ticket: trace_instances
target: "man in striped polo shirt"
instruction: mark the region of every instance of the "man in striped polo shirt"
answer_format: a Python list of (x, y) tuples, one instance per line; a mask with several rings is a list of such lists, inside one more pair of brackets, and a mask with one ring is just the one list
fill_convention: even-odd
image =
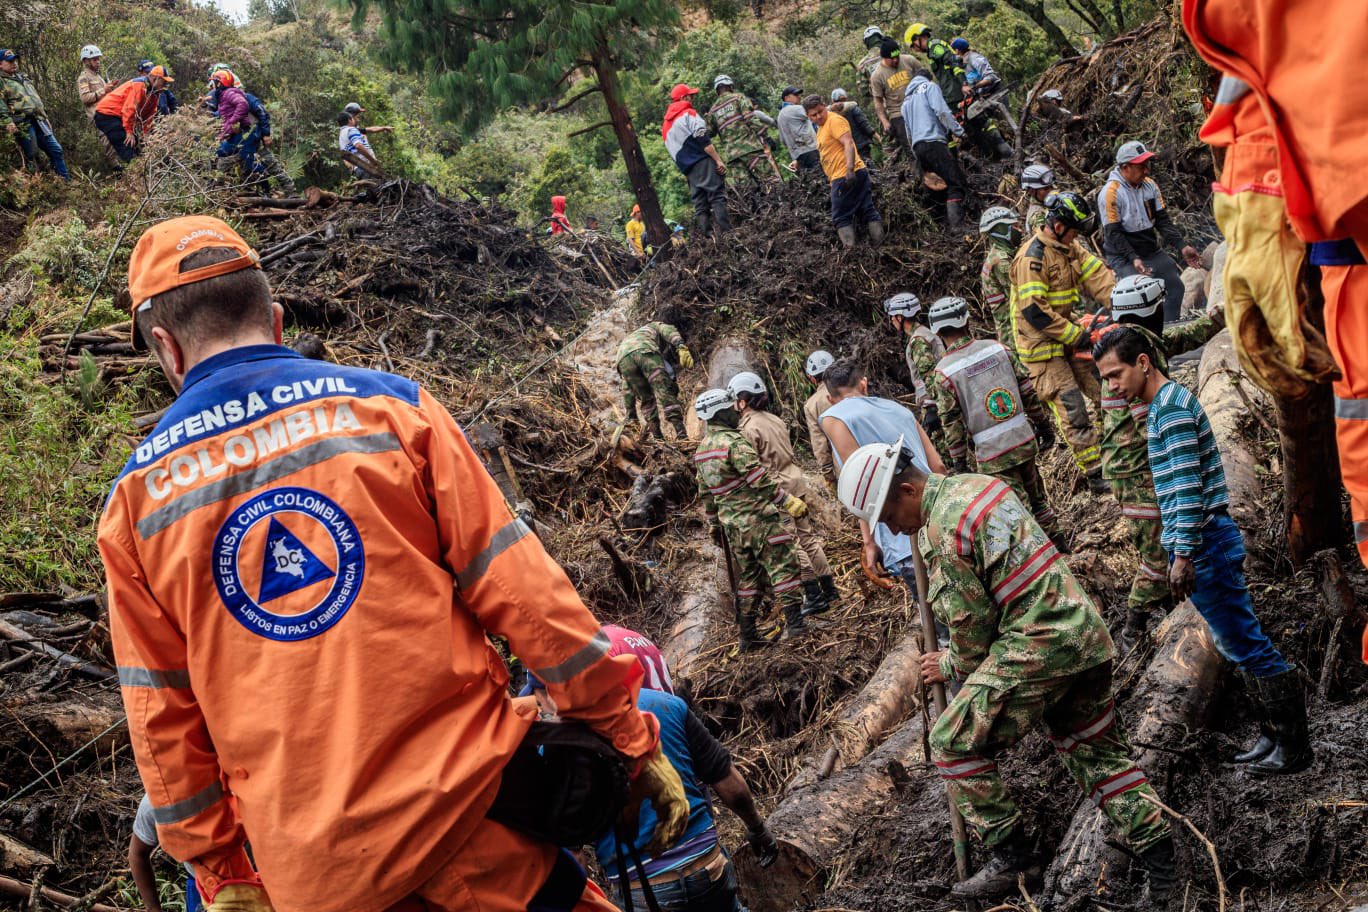
[(957, 898), (991, 899), (1016, 892), (1019, 874), (1031, 881), (1040, 878), (1018, 809), (999, 774), (996, 758), (1042, 724), (1069, 773), (1127, 840), (1149, 872), (1150, 903), (1139, 908), (1162, 908), (1174, 882), (1173, 842), (1169, 825), (1146, 796), (1155, 796), (1144, 772), (1131, 761), (1125, 729), (1116, 711), (1112, 689), (1113, 644), (1102, 617), (1031, 513), (1002, 480), (981, 474), (929, 475), (899, 442), (863, 445), (842, 466), (837, 495), (848, 509), (865, 522), (915, 537), (929, 571), (929, 597), (937, 620), (949, 626), (949, 649), (921, 655), (921, 672), (925, 682), (959, 681), (963, 685), (930, 732), (930, 752), (955, 804), (990, 852), (980, 871), (951, 889)]
[(1162, 522), (1161, 544), (1170, 557), (1169, 584), (1175, 600), (1190, 599), (1206, 621), (1219, 653), (1238, 666), (1261, 713), (1261, 734), (1255, 746), (1233, 758), (1258, 776), (1296, 773), (1307, 768), (1313, 759), (1303, 695), (1297, 674), (1263, 632), (1250, 599), (1243, 570), (1245, 548), (1241, 532), (1228, 513), (1229, 500), (1219, 450), (1203, 407), (1191, 392), (1165, 375), (1151, 339), (1131, 327), (1121, 327), (1103, 336), (1093, 352), (1103, 380), (1127, 400), (1141, 399), (1148, 407), (1146, 426), (1149, 459)]

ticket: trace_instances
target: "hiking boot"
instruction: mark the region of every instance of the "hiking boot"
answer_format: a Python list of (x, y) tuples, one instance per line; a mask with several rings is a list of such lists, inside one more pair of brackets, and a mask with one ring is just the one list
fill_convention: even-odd
[(1111, 493), (1111, 487), (1102, 476), (1100, 467), (1086, 473), (1086, 478), (1090, 492), (1097, 495), (1103, 495)]
[(819, 577), (818, 581), (828, 606), (828, 609), (838, 607), (841, 599), (841, 595), (834, 581), (834, 575), (829, 574)]
[(1309, 767), (1314, 756), (1309, 739), (1308, 723), (1303, 694), (1295, 666), (1286, 671), (1269, 677), (1257, 679), (1262, 703), (1273, 735), (1274, 746), (1263, 758), (1250, 764), (1247, 769), (1251, 775), (1262, 777), (1297, 773)]
[(884, 240), (885, 234), (883, 222), (876, 220), (868, 222), (866, 226), (868, 233), (870, 242), (872, 246), (880, 246)]
[(1024, 875), (1029, 889), (1034, 881), (1037, 885), (1041, 876), (1040, 866), (1031, 858), (1024, 841), (1018, 836), (1014, 836), (1007, 841), (990, 849), (988, 859), (978, 871), (966, 880), (952, 886), (951, 895), (963, 899), (996, 899), (1017, 891), (1019, 877)]
[(1147, 877), (1146, 894), (1141, 903), (1140, 908), (1159, 911), (1164, 909), (1177, 884), (1175, 849), (1173, 838), (1169, 835), (1137, 854), (1146, 871)]
[(963, 227), (964, 212), (962, 202), (957, 200), (949, 200), (946, 205), (946, 220), (947, 228), (952, 232), (959, 232)]
[[(807, 628), (804, 621), (804, 604), (796, 599), (790, 599), (784, 603), (784, 624), (780, 639), (785, 642), (799, 638), (807, 633)], [(809, 583), (804, 583), (805, 589)]]
[(837, 231), (838, 237), (844, 247), (848, 249), (854, 247), (857, 241), (856, 230), (853, 225), (838, 227)]
[(830, 606), (819, 582), (815, 579), (802, 581), (805, 596), (801, 611), (801, 617), (824, 614), (829, 610)]
[(1240, 670), (1240, 675), (1251, 698), (1258, 718), (1260, 731), (1258, 739), (1249, 749), (1235, 755), (1232, 759), (1236, 764), (1246, 764), (1261, 760), (1271, 752), (1276, 745), (1274, 730), (1261, 696), (1258, 680), (1244, 670)]

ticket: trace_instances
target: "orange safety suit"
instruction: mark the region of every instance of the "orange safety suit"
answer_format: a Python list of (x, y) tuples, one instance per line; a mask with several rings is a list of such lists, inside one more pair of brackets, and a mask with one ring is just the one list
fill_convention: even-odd
[[(1342, 242), (1327, 256), (1312, 261), (1321, 263), (1327, 342), (1341, 377), (1333, 383), (1342, 476), (1350, 494), (1359, 556), (1368, 565), (1368, 265), (1368, 183), (1361, 178), (1368, 170), (1368, 84), (1346, 76), (1360, 67), (1363, 48), (1368, 47), (1368, 19), (1361, 0), (1183, 0), (1183, 24), (1200, 55), (1223, 74), (1220, 94), (1201, 135), (1209, 144), (1228, 149), (1217, 193), (1281, 198), (1291, 228), (1302, 243)], [(1364, 637), (1364, 660), (1368, 662), (1368, 629)], [(1277, 256), (1266, 247), (1263, 256)]]
[(135, 135), (140, 127), (145, 130), (152, 121), (158, 110), (157, 94), (148, 92), (148, 81), (144, 78), (133, 78), (113, 90), (96, 104), (95, 112), (121, 118), (124, 128), (128, 135)]
[[(527, 526), (515, 518), (454, 420), (430, 395), (405, 378), (301, 358), (284, 347), (255, 344), (214, 355), (190, 369), (180, 395), (116, 480), (99, 527), (99, 546), (107, 570), (111, 632), (134, 750), (165, 850), (192, 865), (207, 896), (225, 879), (252, 877), (243, 842), (250, 840), (262, 880), (279, 912), (376, 912), (422, 899), (430, 908), (522, 909), (544, 884), (558, 852), (486, 819), (503, 768), (536, 716), (535, 707), (507, 696), (508, 673), (486, 634), (499, 634), (543, 682), (563, 717), (583, 720), (632, 759), (649, 753), (655, 738), (635, 706), (641, 670), (633, 656), (608, 657), (610, 640)], [(579, 907), (611, 909), (590, 884)]]

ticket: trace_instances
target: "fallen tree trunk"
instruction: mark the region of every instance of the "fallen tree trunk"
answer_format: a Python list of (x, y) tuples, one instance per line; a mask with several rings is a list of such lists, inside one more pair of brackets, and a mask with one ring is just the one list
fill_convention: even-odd
[[(62, 908), (69, 908), (80, 904), (88, 912), (119, 912), (113, 906), (97, 903), (85, 903), (85, 900), (44, 886), (39, 892), (44, 900)], [(0, 895), (4, 895), (28, 902), (32, 893), (30, 885), (8, 877), (0, 876)]]
[(41, 652), (57, 661), (59, 666), (67, 668), (76, 674), (95, 680), (108, 680), (115, 676), (114, 671), (106, 666), (71, 655), (45, 642), (24, 630), (4, 620), (0, 620), (0, 637), (20, 644), (30, 649)]
[[(1206, 624), (1189, 601), (1173, 611), (1157, 630), (1157, 651), (1130, 700), (1126, 716), (1132, 727), (1132, 745), (1141, 751), (1137, 761), (1161, 791), (1175, 756), (1171, 749), (1192, 727), (1204, 725), (1220, 691), (1226, 666), (1216, 650)], [(1228, 331), (1208, 342), (1199, 370), (1198, 396), (1210, 421), (1220, 449), (1230, 495), (1230, 512), (1238, 520), (1256, 515), (1261, 484), (1255, 470), (1261, 459), (1253, 453), (1240, 429), (1249, 409), (1239, 392), (1246, 386), (1245, 397), (1256, 389), (1240, 374)], [(1112, 828), (1099, 809), (1084, 801), (1075, 813), (1046, 878), (1044, 896), (1064, 904), (1077, 895), (1095, 890), (1106, 876), (1124, 875), (1130, 859), (1106, 843)]]
[(661, 649), (668, 664), (677, 689), (681, 689), (691, 675), (693, 665), (703, 653), (706, 642), (706, 634), (713, 612), (729, 617), (734, 614), (734, 597), (729, 584), (721, 549), (709, 542), (700, 544), (692, 575), (682, 581), (680, 588), (685, 594), (679, 607), (677, 619)]
[(837, 752), (834, 763), (826, 744), (818, 745), (818, 752), (802, 764), (785, 791), (794, 795), (830, 775), (837, 764), (843, 768), (857, 763), (879, 744), (888, 733), (906, 720), (921, 701), (921, 683), (918, 657), (921, 653), (919, 628), (906, 634), (886, 655), (867, 683), (831, 727), (831, 749)]
[(731, 338), (721, 340), (714, 348), (709, 357), (708, 372), (708, 383), (710, 388), (724, 388), (732, 377), (743, 371), (754, 371), (757, 362), (753, 350), (747, 342)]

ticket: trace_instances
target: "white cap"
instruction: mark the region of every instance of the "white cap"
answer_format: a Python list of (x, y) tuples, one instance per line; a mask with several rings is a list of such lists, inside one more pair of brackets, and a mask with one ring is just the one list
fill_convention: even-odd
[(82, 61), (103, 56), (101, 49), (95, 45), (91, 44), (83, 47), (80, 52), (80, 58)]
[(821, 377), (834, 361), (834, 356), (824, 350), (816, 350), (809, 355), (805, 363), (805, 371), (809, 377)]
[(839, 87), (832, 90), (830, 98), (833, 103), (848, 98), (848, 95), (845, 89)]
[(903, 292), (888, 298), (884, 303), (884, 309), (889, 317), (897, 316), (912, 317), (921, 311), (921, 304), (919, 298), (911, 292)]
[(961, 297), (948, 296), (937, 299), (931, 306), (928, 312), (928, 326), (934, 332), (938, 332), (942, 329), (955, 327), (962, 328), (968, 323), (968, 303)]
[(731, 392), (726, 389), (715, 388), (706, 390), (697, 397), (694, 403), (694, 409), (700, 419), (706, 421), (717, 415), (721, 411), (734, 406), (735, 400)]
[(1150, 317), (1155, 313), (1165, 297), (1165, 282), (1152, 276), (1137, 274), (1121, 278), (1115, 283), (1111, 296), (1111, 317), (1119, 322), (1126, 316), (1142, 318)]
[(735, 375), (728, 381), (726, 389), (734, 398), (739, 398), (741, 393), (749, 393), (753, 395), (766, 394), (766, 388), (764, 380), (757, 374), (746, 370)]
[(895, 444), (877, 443), (859, 447), (843, 464), (837, 484), (837, 495), (843, 506), (857, 517), (872, 526), (879, 522), (888, 495), (897, 472), (897, 463), (905, 437), (900, 436)]

